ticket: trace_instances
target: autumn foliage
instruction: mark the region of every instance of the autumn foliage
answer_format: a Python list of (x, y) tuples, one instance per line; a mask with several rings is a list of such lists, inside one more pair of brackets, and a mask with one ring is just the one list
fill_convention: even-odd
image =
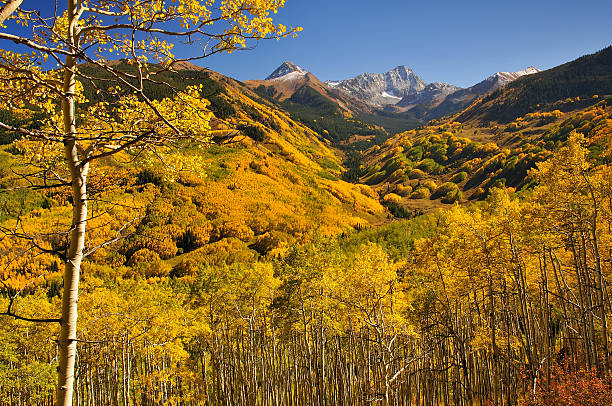
[[(332, 238), (313, 232), (308, 217), (320, 218), (338, 202), (351, 202), (325, 178), (319, 181), (328, 204), (301, 217), (276, 217), (282, 206), (257, 217), (237, 209), (251, 202), (225, 208), (222, 204), (230, 195), (233, 202), (248, 198), (248, 184), (231, 175), (229, 159), (225, 172), (203, 165), (215, 179), (170, 182), (163, 170), (115, 192), (114, 198), (146, 203), (147, 214), (133, 226), (133, 233), (84, 265), (82, 305), (82, 346), (78, 372), (77, 390), (78, 404), (111, 402), (118, 395), (121, 404), (225, 402), (252, 404), (260, 396), (269, 404), (339, 403), (365, 398), (388, 404), (477, 402), (539, 404), (607, 404), (610, 394), (607, 352), (610, 334), (599, 320), (610, 318), (606, 291), (599, 288), (609, 276), (610, 168), (592, 162), (583, 136), (573, 132), (564, 147), (529, 173), (536, 186), (520, 200), (506, 189), (494, 189), (481, 206), (456, 206), (444, 212)], [(44, 405), (52, 392), (53, 345), (47, 340), (58, 331), (52, 326), (33, 329), (24, 321), (9, 321), (0, 329), (7, 345), (0, 354), (5, 402), (27, 395)], [(30, 286), (27, 295), (15, 302), (23, 316), (57, 313), (58, 278), (51, 273)], [(245, 179), (275, 179), (275, 160), (267, 156), (268, 167), (243, 170)], [(239, 160), (250, 149), (238, 146), (231, 159)], [(37, 213), (43, 224), (50, 208)], [(207, 161), (214, 150), (197, 154)], [(389, 193), (387, 203), (403, 198)]]
[[(0, 350), (0, 404), (56, 404), (54, 393), (78, 405), (362, 405), (452, 404), (601, 405), (611, 403), (612, 349), (610, 281), (612, 277), (612, 111), (610, 97), (593, 97), (594, 102), (582, 109), (533, 111), (506, 124), (494, 123), (475, 127), (450, 119), (398, 134), (358, 155), (349, 184), (341, 158), (312, 121), (306, 125), (236, 81), (173, 58), (173, 45), (157, 35), (176, 23), (187, 42), (196, 34), (211, 40), (211, 53), (233, 52), (253, 40), (284, 37), (300, 31), (271, 21), (284, 0), (156, 1), (80, 2), (54, 20), (34, 38), (41, 43), (33, 54), (0, 51), (0, 97), (11, 102), (0, 110)], [(38, 18), (37, 14), (19, 11), (8, 22), (23, 28)], [(40, 68), (46, 57), (65, 57), (64, 72)], [(128, 62), (107, 62), (108, 55), (129, 56)], [(82, 39), (80, 52), (70, 50), (75, 34)], [(205, 30), (218, 21), (225, 22), (215, 33)], [(353, 119), (354, 128), (371, 131)], [(59, 40), (68, 31), (69, 46)]]
[(561, 363), (552, 370), (549, 380), (543, 380), (538, 387), (535, 397), (527, 403), (528, 405), (549, 406), (557, 405), (580, 406), (591, 406), (612, 404), (612, 383), (609, 378), (602, 378), (595, 370), (575, 369), (571, 367), (566, 363)]

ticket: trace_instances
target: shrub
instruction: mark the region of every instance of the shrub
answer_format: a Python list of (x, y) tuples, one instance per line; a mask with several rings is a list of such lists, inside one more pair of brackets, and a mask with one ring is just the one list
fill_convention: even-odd
[(453, 182), (457, 184), (467, 180), (468, 176), (467, 172), (463, 171), (457, 173), (451, 178), (451, 182)]
[(385, 179), (386, 175), (385, 171), (381, 171), (375, 173), (369, 177), (365, 180), (365, 183), (369, 185), (373, 185), (377, 184), (381, 182)]
[(438, 187), (432, 195), (431, 198), (433, 199), (448, 195), (449, 193), (459, 191), (458, 187), (455, 183), (451, 182), (446, 182)]
[(448, 192), (441, 200), (444, 204), (445, 203), (451, 204), (459, 201), (463, 199), (463, 194), (458, 188)]
[(413, 190), (413, 188), (409, 185), (397, 185), (396, 188), (395, 193), (396, 193), (401, 196), (408, 196)]
[(423, 160), (417, 165), (417, 169), (419, 169), (427, 173), (431, 174), (435, 174), (439, 172), (442, 168), (442, 166), (437, 163), (432, 159), (431, 158), (427, 158)]
[(470, 200), (482, 199), (482, 198), (486, 197), (486, 193), (484, 189), (485, 188), (479, 187), (473, 192), (469, 198), (470, 198)]
[(536, 393), (535, 399), (531, 400), (528, 404), (533, 405), (549, 406), (556, 405), (577, 406), (598, 405), (608, 405), (612, 404), (612, 380), (597, 376), (596, 371), (584, 370), (575, 370), (565, 365), (554, 368), (551, 374), (551, 379), (548, 385), (542, 384), (538, 385), (539, 390)]
[(426, 188), (431, 192), (432, 192), (437, 189), (437, 184), (432, 180), (425, 180), (421, 185), (421, 186)]
[(411, 160), (414, 161), (419, 161), (422, 159), (423, 153), (423, 147), (419, 146), (417, 146), (413, 148), (405, 155)]
[(388, 193), (390, 194), (385, 195), (383, 199), (384, 202), (393, 202), (397, 203), (401, 202), (402, 198), (402, 197), (397, 194), (393, 193)]
[(408, 177), (411, 179), (421, 179), (427, 176), (427, 174), (423, 171), (419, 169), (413, 169), (408, 173)]
[(410, 199), (427, 199), (429, 198), (431, 194), (430, 190), (424, 187), (419, 187), (410, 195)]
[(387, 178), (388, 182), (395, 182), (404, 178), (405, 174), (404, 170), (400, 169), (399, 169), (395, 171)]

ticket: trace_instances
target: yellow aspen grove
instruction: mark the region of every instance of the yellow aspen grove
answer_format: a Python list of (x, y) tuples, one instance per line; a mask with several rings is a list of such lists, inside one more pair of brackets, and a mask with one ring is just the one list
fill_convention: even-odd
[[(13, 48), (0, 50), (0, 96), (8, 103), (7, 108), (17, 112), (44, 111), (48, 117), (36, 130), (0, 121), (0, 128), (21, 134), (27, 150), (38, 152), (33, 156), (42, 171), (32, 177), (37, 186), (48, 188), (70, 187), (72, 210), (71, 225), (64, 235), (66, 246), (52, 247), (29, 235), (20, 235), (32, 243), (35, 250), (59, 255), (64, 262), (63, 289), (60, 319), (38, 321), (59, 321), (61, 325), (58, 343), (59, 357), (56, 403), (61, 406), (73, 404), (75, 360), (77, 356), (77, 309), (81, 263), (84, 257), (100, 247), (88, 247), (86, 227), (89, 219), (88, 174), (96, 161), (119, 154), (173, 147), (189, 142), (209, 143), (211, 115), (198, 87), (182, 90), (171, 88), (173, 96), (159, 100), (148, 97), (145, 91), (146, 85), (163, 83), (162, 74), (187, 61), (172, 54), (173, 42), (187, 42), (200, 53), (188, 57), (190, 61), (247, 47), (250, 40), (287, 37), (299, 31), (276, 23), (269, 16), (285, 5), (285, 0), (198, 0), (92, 1), (68, 0), (54, 8), (38, 10), (39, 2), (5, 0), (0, 11), (0, 40)], [(81, 84), (86, 82), (114, 103), (92, 103), (83, 97)], [(11, 302), (5, 315), (17, 317)], [(120, 58), (124, 63), (119, 65), (109, 60)], [(97, 67), (97, 74), (84, 67)], [(40, 67), (55, 65), (48, 71)]]
[[(280, 25), (282, 18), (313, 26), (316, 33), (291, 43), (290, 54), (309, 41), (327, 41), (301, 57), (333, 53), (308, 68), (335, 70), (333, 57), (347, 54), (353, 44), (326, 32), (359, 23), (367, 2), (350, 2), (353, 13), (342, 13), (345, 3), (326, 2), (324, 16), (312, 3), (286, 0), (0, 0), (0, 406), (612, 406), (612, 47), (540, 73), (535, 69), (501, 73), (465, 90), (445, 83), (424, 83), (407, 66), (341, 81), (324, 81), (288, 60), (265, 79), (245, 79), (256, 74), (256, 64), (237, 65), (242, 58), (220, 55), (254, 47), (262, 40), (294, 37), (302, 28)], [(271, 41), (264, 52), (249, 56), (268, 64), (270, 56), (287, 51), (286, 42)], [(242, 81), (202, 66), (219, 65), (216, 56), (229, 62)], [(367, 32), (386, 44), (390, 24)]]

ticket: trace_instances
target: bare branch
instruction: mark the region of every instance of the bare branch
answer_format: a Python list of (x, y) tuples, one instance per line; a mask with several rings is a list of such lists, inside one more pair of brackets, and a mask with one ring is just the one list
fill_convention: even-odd
[(30, 130), (22, 127), (17, 127), (1, 122), (0, 123), (0, 128), (10, 131), (13, 131), (25, 135), (35, 138), (47, 141), (62, 142), (60, 138), (55, 137), (51, 137), (42, 133), (44, 132)]
[[(6, 33), (0, 32), (0, 39), (11, 41), (17, 44), (25, 45), (29, 47), (38, 51), (46, 53), (50, 55), (59, 54), (67, 56), (75, 57), (76, 54), (62, 49), (51, 47), (45, 46), (37, 43), (27, 38), (22, 37)], [(54, 58), (58, 59), (55, 55)]]
[(8, 308), (5, 312), (0, 312), (0, 316), (6, 316), (11, 317), (18, 320), (37, 323), (62, 323), (61, 318), (32, 318), (19, 315), (15, 314), (12, 309), (15, 299), (17, 295), (10, 297)]
[(94, 253), (98, 250), (116, 242), (126, 237), (122, 233), (124, 230), (137, 221), (145, 217), (143, 216), (138, 216), (123, 225), (116, 233), (115, 237), (97, 246), (92, 248), (88, 251), (83, 254), (84, 258)]
[(10, 311), (8, 311), (0, 313), (0, 316), (6, 316), (11, 317), (15, 319), (29, 322), (40, 323), (57, 323), (61, 324), (62, 321), (61, 318), (31, 318), (22, 316), (15, 314)]

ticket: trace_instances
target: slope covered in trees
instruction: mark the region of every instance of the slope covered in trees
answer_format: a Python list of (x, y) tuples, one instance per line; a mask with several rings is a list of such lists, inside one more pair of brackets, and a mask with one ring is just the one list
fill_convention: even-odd
[[(565, 146), (530, 173), (539, 184), (521, 200), (497, 188), (481, 206), (457, 207), (434, 215), (292, 247), (278, 259), (218, 266), (199, 264), (194, 274), (153, 277), (108, 264), (87, 263), (83, 277), (81, 351), (77, 367), (76, 404), (240, 404), (244, 405), (357, 404), (365, 400), (385, 404), (609, 404), (611, 397), (608, 320), (611, 314), (606, 282), (610, 276), (611, 168), (590, 164), (583, 137), (573, 132)], [(55, 327), (32, 325), (16, 319), (1, 324), (2, 401), (11, 404), (23, 398), (50, 405), (53, 383)], [(15, 303), (24, 314), (32, 317), (55, 312), (58, 303), (52, 278)]]
[(397, 212), (413, 213), (415, 209), (429, 209), (440, 206), (438, 202), (448, 204), (456, 202), (484, 199), (494, 187), (508, 187), (514, 190), (520, 190), (531, 187), (533, 180), (528, 177), (528, 171), (547, 158), (565, 143), (571, 131), (578, 131), (585, 135), (591, 156), (596, 162), (609, 164), (611, 159), (612, 107), (612, 98), (601, 98), (597, 96), (587, 99), (591, 107), (573, 109), (564, 113), (558, 110), (529, 113), (507, 124), (485, 125), (475, 125), (452, 120), (397, 134), (379, 146), (370, 147), (362, 159), (361, 180), (375, 188), (383, 198), (384, 203)]
[[(341, 180), (346, 168), (328, 140), (372, 143), (371, 132), (380, 130), (344, 114), (313, 88), (294, 89), (288, 103), (314, 108), (295, 115), (278, 108), (268, 90), (252, 91), (241, 83), (185, 63), (150, 65), (135, 57), (130, 61), (84, 64), (68, 64), (62, 114), (41, 92), (0, 113), (3, 125), (0, 153), (0, 404), (54, 404), (54, 392), (67, 391), (60, 377), (68, 375), (75, 388), (65, 401), (81, 405), (147, 405), (478, 404), (609, 404), (612, 396), (609, 319), (612, 311), (607, 280), (612, 276), (611, 98), (594, 94), (559, 101), (560, 110), (536, 109), (503, 124), (450, 120), (403, 132), (362, 154), (350, 151), (352, 184)], [(17, 79), (2, 70), (3, 96), (24, 82), (57, 86), (56, 72), (40, 70), (29, 60), (0, 55)], [(64, 334), (66, 291), (81, 306), (78, 329), (73, 311), (74, 336)], [(282, 2), (254, 2), (264, 17)], [(285, 33), (285, 26), (254, 25), (256, 31)], [(75, 285), (64, 282), (67, 273), (78, 259)], [(65, 373), (66, 345), (76, 373)], [(243, 2), (222, 2), (254, 16)], [(69, 254), (79, 228), (82, 248)], [(116, 74), (122, 86), (104, 88)], [(433, 206), (450, 209), (418, 216)], [(140, 18), (157, 18), (147, 9), (141, 9)], [(66, 163), (72, 163), (73, 178), (68, 182)], [(226, 39), (236, 41), (233, 30)]]
[[(343, 170), (341, 161), (316, 133), (279, 111), (251, 99), (229, 81), (225, 83), (211, 79), (210, 72), (182, 71), (184, 76), (209, 83), (213, 93), (212, 136), (223, 140), (219, 145), (204, 147), (184, 145), (180, 151), (156, 156), (146, 152), (133, 156), (124, 154), (106, 162), (91, 175), (94, 204), (93, 228), (87, 246), (94, 247), (113, 236), (113, 227), (128, 221), (130, 225), (121, 231), (121, 235), (128, 236), (93, 253), (92, 262), (120, 266), (143, 263), (138, 272), (147, 277), (191, 273), (201, 263), (219, 264), (253, 260), (260, 256), (277, 255), (292, 245), (309, 241), (314, 234), (331, 235), (367, 224), (384, 215), (377, 196), (366, 186), (351, 184), (340, 180)], [(33, 239), (45, 247), (56, 245), (63, 214), (69, 211), (69, 200), (64, 191), (43, 188), (37, 192), (19, 188), (28, 186), (19, 174), (34, 170), (36, 163), (28, 160), (30, 143), (19, 139), (4, 147), (1, 158), (3, 186), (11, 190), (0, 195), (4, 227), (8, 230), (15, 225), (33, 223)], [(36, 275), (37, 261), (23, 258), (30, 265), (12, 264), (5, 270), (6, 276), (19, 273), (25, 277)], [(22, 285), (9, 277), (5, 281), (12, 290), (20, 289)], [(17, 251), (17, 239), (8, 244), (5, 249)], [(149, 93), (164, 98), (160, 88)], [(43, 266), (57, 267), (55, 261)], [(5, 131), (7, 139), (15, 135)]]

